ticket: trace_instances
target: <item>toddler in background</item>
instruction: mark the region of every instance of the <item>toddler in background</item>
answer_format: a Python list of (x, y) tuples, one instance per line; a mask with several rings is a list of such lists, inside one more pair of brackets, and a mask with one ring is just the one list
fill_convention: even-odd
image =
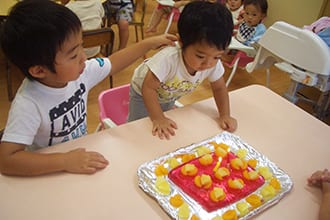
[(322, 192), (322, 201), (320, 206), (319, 215), (319, 220), (329, 220), (330, 218), (330, 172), (326, 169), (322, 170), (324, 171), (319, 170), (313, 173), (308, 179), (308, 185), (320, 188)]
[(173, 108), (175, 101), (181, 97), (192, 92), (207, 78), (210, 83), (219, 114), (219, 124), (222, 129), (227, 130), (231, 132), (236, 130), (237, 126), (236, 120), (231, 116), (228, 92), (225, 83), (223, 75), (225, 71), (220, 59), (222, 55), (230, 43), (233, 29), (233, 23), (230, 11), (222, 4), (199, 1), (194, 1), (185, 6), (180, 16), (178, 23), (178, 45), (175, 47), (166, 47), (149, 59), (145, 61), (136, 68), (131, 82), (130, 93), (129, 112), (128, 121), (136, 120), (148, 116), (153, 123), (152, 134), (162, 139), (164, 138), (168, 139), (175, 134), (175, 129), (177, 129), (177, 124), (171, 119), (165, 116), (164, 112)]
[[(104, 10), (102, 4), (99, 0), (74, 0), (76, 1), (71, 1), (66, 4), (66, 6), (76, 14), (80, 20), (82, 24), (82, 29), (85, 30), (91, 30), (101, 28), (102, 22), (102, 20), (104, 16)], [(100, 53), (100, 47), (91, 47), (93, 48), (87, 48), (83, 50), (85, 51), (87, 58), (89, 58), (94, 57)]]
[(178, 0), (176, 1), (175, 2), (173, 6), (171, 6), (163, 5), (159, 3), (153, 11), (152, 15), (147, 28), (145, 32), (148, 33), (157, 31), (157, 28), (161, 21), (164, 16), (168, 16), (171, 14), (172, 10), (175, 10), (175, 15), (173, 18), (174, 21), (177, 21), (179, 19), (180, 11), (182, 11), (182, 8), (192, 0)]
[(251, 46), (259, 40), (265, 32), (266, 31), (266, 27), (265, 26), (262, 22), (264, 18), (265, 18), (267, 14), (268, 6), (267, 0), (244, 0), (244, 7), (243, 20), (241, 24), (239, 25), (238, 30), (236, 35), (236, 39), (245, 45), (250, 46)]
[(234, 32), (238, 27), (238, 26), (241, 22), (243, 18), (243, 4), (244, 0), (227, 0), (226, 6), (230, 11), (232, 15), (234, 26)]
[(107, 0), (102, 4), (105, 9), (107, 16), (113, 17), (111, 18), (116, 21), (118, 27), (119, 33), (119, 46), (118, 50), (120, 50), (126, 47), (129, 37), (129, 22), (131, 22), (133, 17), (134, 9), (134, 8), (133, 4), (131, 0)]

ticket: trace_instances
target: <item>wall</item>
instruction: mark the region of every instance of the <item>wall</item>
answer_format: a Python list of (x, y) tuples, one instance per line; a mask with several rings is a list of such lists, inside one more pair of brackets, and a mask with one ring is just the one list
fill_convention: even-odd
[[(264, 23), (267, 27), (271, 26), (275, 22), (281, 20), (299, 27), (301, 27), (304, 25), (310, 24), (319, 18), (320, 14), (323, 10), (328, 0), (268, 0), (268, 15)], [(330, 17), (329, 10), (325, 10), (329, 14), (326, 15)]]

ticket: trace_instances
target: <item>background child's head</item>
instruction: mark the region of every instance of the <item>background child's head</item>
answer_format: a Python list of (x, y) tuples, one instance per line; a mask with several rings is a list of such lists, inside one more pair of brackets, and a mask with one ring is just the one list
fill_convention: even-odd
[(266, 17), (268, 8), (268, 5), (267, 0), (245, 0), (244, 3), (244, 12), (243, 17), (245, 22), (250, 26), (255, 26), (262, 22), (262, 20)]
[(233, 30), (233, 22), (231, 12), (224, 5), (220, 4), (201, 1), (196, 1), (186, 5), (180, 16), (178, 23), (178, 30), (182, 46), (182, 50), (183, 49), (192, 44), (205, 42), (211, 46), (215, 46), (218, 50), (225, 50), (230, 43)]
[(11, 11), (3, 27), (1, 37), (1, 43), (4, 52), (8, 59), (18, 67), (28, 78), (33, 79), (33, 78), (29, 72), (30, 67), (38, 65), (48, 68), (50, 71), (55, 72), (55, 58), (64, 41), (72, 34), (79, 33), (81, 30), (81, 24), (79, 18), (69, 9), (64, 6), (48, 0), (25, 0), (16, 4)]
[(238, 9), (242, 6), (244, 0), (227, 0), (227, 4), (228, 8), (232, 11), (236, 11)]

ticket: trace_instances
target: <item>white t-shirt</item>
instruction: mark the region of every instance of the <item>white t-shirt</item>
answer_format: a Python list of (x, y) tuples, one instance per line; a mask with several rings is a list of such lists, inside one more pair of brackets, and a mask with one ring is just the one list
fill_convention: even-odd
[(137, 93), (141, 95), (141, 90), (144, 79), (149, 68), (151, 70), (161, 83), (160, 87), (158, 90), (158, 98), (160, 103), (165, 103), (177, 100), (179, 98), (194, 91), (198, 85), (202, 83), (204, 79), (208, 78), (209, 82), (213, 82), (221, 78), (224, 73), (224, 69), (220, 59), (214, 67), (203, 71), (198, 71), (194, 76), (190, 75), (186, 69), (182, 56), (181, 49), (178, 45), (174, 47), (167, 47), (163, 49), (152, 57), (141, 64), (136, 68), (132, 80), (132, 87)]
[(7, 123), (2, 141), (24, 144), (28, 146), (26, 150), (35, 150), (52, 145), (74, 139), (87, 134), (87, 99), (89, 90), (105, 78), (110, 73), (111, 65), (109, 59), (96, 58), (86, 61), (86, 67), (77, 80), (69, 82), (65, 88), (52, 88), (44, 85), (34, 80), (25, 79), (17, 92), (11, 106)]
[[(77, 0), (75, 1), (70, 1), (66, 6), (76, 14), (80, 20), (82, 24), (82, 29), (85, 30), (91, 30), (101, 28), (102, 20), (104, 16), (104, 10), (102, 4), (100, 0)], [(91, 47), (93, 48), (89, 48), (85, 49), (85, 52), (88, 58), (92, 57), (96, 55), (100, 52), (100, 47)]]

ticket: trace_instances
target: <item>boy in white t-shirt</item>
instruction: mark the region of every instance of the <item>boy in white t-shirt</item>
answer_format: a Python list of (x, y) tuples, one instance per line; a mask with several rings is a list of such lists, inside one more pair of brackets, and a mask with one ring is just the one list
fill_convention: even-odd
[(119, 72), (144, 54), (150, 49), (166, 44), (172, 44), (176, 37), (171, 35), (165, 35), (146, 39), (132, 46), (113, 54), (108, 58), (99, 58), (86, 61), (86, 57), (82, 45), (82, 30), (79, 18), (69, 9), (64, 6), (51, 1), (39, 0), (31, 0), (18, 2), (12, 9), (4, 24), (1, 36), (1, 44), (7, 58), (21, 70), (26, 76), (12, 103), (4, 133), (0, 145), (0, 170), (2, 174), (9, 175), (31, 176), (63, 171), (74, 173), (93, 173), (108, 166), (108, 162), (100, 153), (86, 151), (83, 147), (64, 153), (56, 153), (42, 154), (34, 151), (83, 136), (87, 133), (87, 98), (89, 90), (109, 75)]
[(135, 70), (131, 83), (129, 112), (128, 121), (130, 121), (149, 116), (153, 124), (152, 133), (162, 139), (164, 138), (168, 139), (175, 134), (175, 130), (179, 126), (163, 113), (174, 106), (174, 102), (183, 96), (192, 92), (206, 78), (209, 80), (217, 106), (219, 113), (219, 123), (222, 129), (230, 131), (234, 131), (237, 126), (236, 120), (230, 115), (230, 107), (228, 93), (223, 76), (224, 69), (220, 59), (222, 55), (230, 43), (233, 29), (233, 23), (231, 13), (225, 6), (220, 4), (201, 1), (196, 1), (186, 5), (180, 16), (178, 23), (179, 39), (177, 47), (169, 47), (165, 48), (143, 63)]

